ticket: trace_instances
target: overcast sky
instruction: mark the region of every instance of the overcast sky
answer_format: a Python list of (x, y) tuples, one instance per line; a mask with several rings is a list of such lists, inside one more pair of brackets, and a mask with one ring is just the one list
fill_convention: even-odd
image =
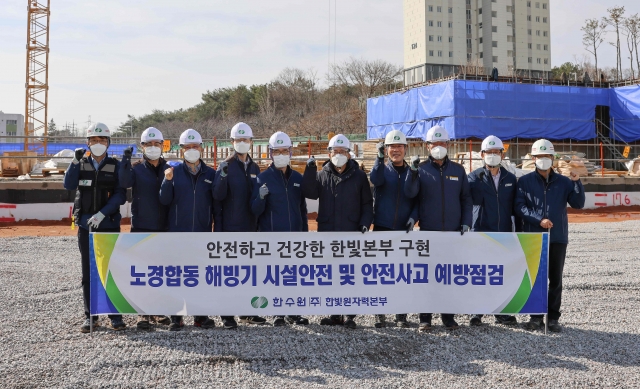
[[(403, 60), (403, 35), (402, 0), (226, 0), (154, 0), (52, 0), (49, 84), (49, 116), (61, 126), (66, 121), (87, 122), (88, 116), (114, 127), (125, 121), (127, 114), (142, 115), (154, 109), (171, 110), (189, 107), (198, 103), (203, 92), (221, 87), (269, 82), (285, 67), (314, 68), (322, 80), (327, 70), (329, 50), (329, 8), (331, 4), (331, 40), (333, 45), (333, 9), (336, 2), (336, 61), (340, 62), (352, 56), (368, 59), (382, 59), (402, 66)], [(24, 114), (25, 51), (27, 7), (25, 0), (0, 0), (0, 111)], [(604, 16), (607, 6), (624, 5), (628, 13), (640, 13), (640, 0), (616, 0), (612, 2), (593, 0), (550, 0), (552, 65), (558, 65), (586, 53), (582, 47), (580, 29), (585, 19)], [(615, 66), (614, 49), (604, 42), (599, 61), (603, 66)], [(626, 68), (629, 63), (623, 50)]]

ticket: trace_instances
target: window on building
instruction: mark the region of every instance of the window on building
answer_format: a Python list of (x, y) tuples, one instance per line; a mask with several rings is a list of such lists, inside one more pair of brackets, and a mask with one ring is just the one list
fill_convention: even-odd
[(512, 50), (508, 50), (507, 53), (507, 57), (513, 57), (513, 52)]
[(471, 0), (466, 0), (466, 5), (471, 5)]
[(442, 7), (440, 6), (437, 7), (437, 12), (442, 12)]
[(531, 1), (527, 1), (527, 7), (531, 7)]
[(548, 59), (546, 58), (545, 57), (544, 62), (545, 65), (548, 64)]
[(528, 29), (528, 35), (532, 35), (532, 30), (530, 29)]
[(17, 120), (6, 120), (6, 125), (17, 125)]
[(448, 22), (448, 28), (453, 28), (453, 22)]
[(467, 60), (470, 61), (471, 61), (471, 53), (467, 53)]
[(528, 63), (532, 63), (532, 57), (528, 57)]
[(472, 48), (472, 41), (469, 37), (468, 39), (466, 39), (467, 44), (467, 48), (470, 49)]
[(482, 44), (483, 43), (483, 39), (481, 36), (479, 39), (479, 43)]
[(537, 50), (541, 50), (541, 44), (537, 44), (536, 47)]
[(483, 52), (480, 52), (479, 54), (479, 58), (483, 58)]
[(497, 17), (497, 11), (492, 11), (492, 17)]
[(540, 3), (538, 2), (536, 2), (535, 5), (536, 8), (540, 8)]
[(536, 16), (536, 22), (540, 22), (540, 17), (538, 16)]
[(507, 26), (510, 27), (512, 26), (512, 21), (511, 20), (507, 20)]
[(539, 64), (543, 63), (541, 61), (541, 58), (537, 58), (537, 63)]
[(433, 21), (431, 20), (428, 21), (428, 26), (431, 27), (433, 27)]
[(434, 41), (434, 37), (433, 35), (429, 35), (428, 39), (431, 43), (432, 42)]
[(453, 8), (451, 7), (448, 8), (448, 13), (453, 13)]
[(492, 26), (492, 32), (498, 32), (498, 27), (496, 26)]
[(440, 50), (438, 50), (438, 57), (442, 57), (442, 51)]
[(547, 23), (548, 22), (548, 18), (547, 17), (543, 17), (543, 23)]
[(481, 22), (479, 23), (478, 24), (478, 28), (480, 28), (481, 30), (482, 26), (482, 22)]
[(528, 49), (532, 49), (532, 43), (528, 43)]
[(540, 36), (541, 35), (541, 31), (540, 30), (536, 30), (536, 36)]
[(428, 8), (428, 10), (429, 12), (433, 12), (433, 6), (429, 5)]
[(449, 43), (452, 43), (453, 41), (453, 37), (451, 36), (450, 35), (448, 39)]
[(492, 47), (493, 47), (497, 48), (498, 46), (498, 42), (496, 41), (492, 41)]
[(471, 25), (469, 24), (465, 25), (467, 26), (467, 34), (471, 34), (472, 32)]
[(531, 21), (532, 20), (531, 15), (527, 15), (527, 21)]
[(492, 59), (493, 62), (496, 63), (498, 62), (498, 58), (497, 56), (493, 56)]
[(434, 51), (433, 50), (429, 50), (429, 56), (433, 57), (434, 55)]
[(442, 42), (442, 36), (438, 36), (437, 39), (438, 42)]
[(440, 21), (437, 22), (437, 27), (442, 27), (442, 22)]
[(466, 12), (466, 18), (467, 20), (471, 20), (471, 10), (467, 9)]
[(449, 51), (449, 57), (452, 58), (453, 56), (453, 51)]
[(543, 9), (547, 9), (547, 3), (543, 3)]
[(512, 6), (506, 6), (506, 9), (507, 13), (512, 13), (512, 8), (513, 10)]
[(478, 12), (481, 16), (482, 12), (482, 8), (479, 8), (478, 11)]
[(544, 31), (543, 34), (544, 37), (547, 37), (548, 36), (548, 32), (546, 31)]
[(515, 37), (512, 36), (507, 36), (507, 42), (513, 42), (514, 40), (513, 38)]
[(545, 44), (544, 46), (544, 50), (547, 51), (548, 51), (548, 45)]

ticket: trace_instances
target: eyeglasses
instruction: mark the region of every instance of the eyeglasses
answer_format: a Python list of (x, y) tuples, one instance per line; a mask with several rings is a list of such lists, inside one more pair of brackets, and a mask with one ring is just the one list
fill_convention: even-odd
[(348, 156), (349, 154), (349, 150), (347, 149), (335, 149), (335, 148), (331, 150), (331, 154), (335, 155), (339, 155), (337, 154)]
[(271, 152), (273, 156), (279, 156), (288, 155), (290, 154), (290, 150), (288, 149), (272, 149)]

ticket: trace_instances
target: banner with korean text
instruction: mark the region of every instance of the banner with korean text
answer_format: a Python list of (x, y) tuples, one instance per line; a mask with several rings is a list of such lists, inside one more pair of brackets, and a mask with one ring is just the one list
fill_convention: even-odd
[(357, 232), (229, 233), (91, 233), (91, 314), (199, 315), (263, 315), (370, 314), (432, 312), (479, 314), (542, 314), (547, 312), (548, 233), (496, 233), (418, 232), (390, 231), (361, 234)]

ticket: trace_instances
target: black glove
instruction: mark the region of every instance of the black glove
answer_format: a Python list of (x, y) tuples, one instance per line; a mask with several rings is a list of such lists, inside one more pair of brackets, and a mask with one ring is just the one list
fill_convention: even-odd
[(130, 147), (125, 148), (123, 153), (123, 157), (129, 158), (129, 160), (132, 156), (133, 150), (133, 146), (128, 146)]
[(413, 218), (409, 218), (406, 224), (406, 232), (408, 233), (413, 230), (415, 225), (415, 221)]
[(364, 234), (365, 233), (369, 231), (368, 227), (367, 227), (363, 225), (362, 224), (359, 228), (359, 231)]
[(314, 156), (310, 156), (312, 157), (308, 159), (307, 163), (307, 167), (312, 167), (317, 168), (316, 160), (315, 160)]
[(222, 178), (226, 177), (228, 173), (228, 162), (226, 161), (222, 161), (219, 166), (218, 169), (218, 173), (219, 171)]
[(420, 163), (420, 157), (418, 156), (415, 156), (411, 157), (410, 169), (413, 171), (417, 171)]
[(80, 161), (83, 157), (86, 152), (86, 150), (82, 148), (77, 148), (76, 150), (75, 148), (75, 153), (74, 157), (76, 161)]
[(385, 152), (385, 146), (384, 142), (379, 142), (376, 147), (377, 147), (378, 153), (378, 158), (384, 158)]

